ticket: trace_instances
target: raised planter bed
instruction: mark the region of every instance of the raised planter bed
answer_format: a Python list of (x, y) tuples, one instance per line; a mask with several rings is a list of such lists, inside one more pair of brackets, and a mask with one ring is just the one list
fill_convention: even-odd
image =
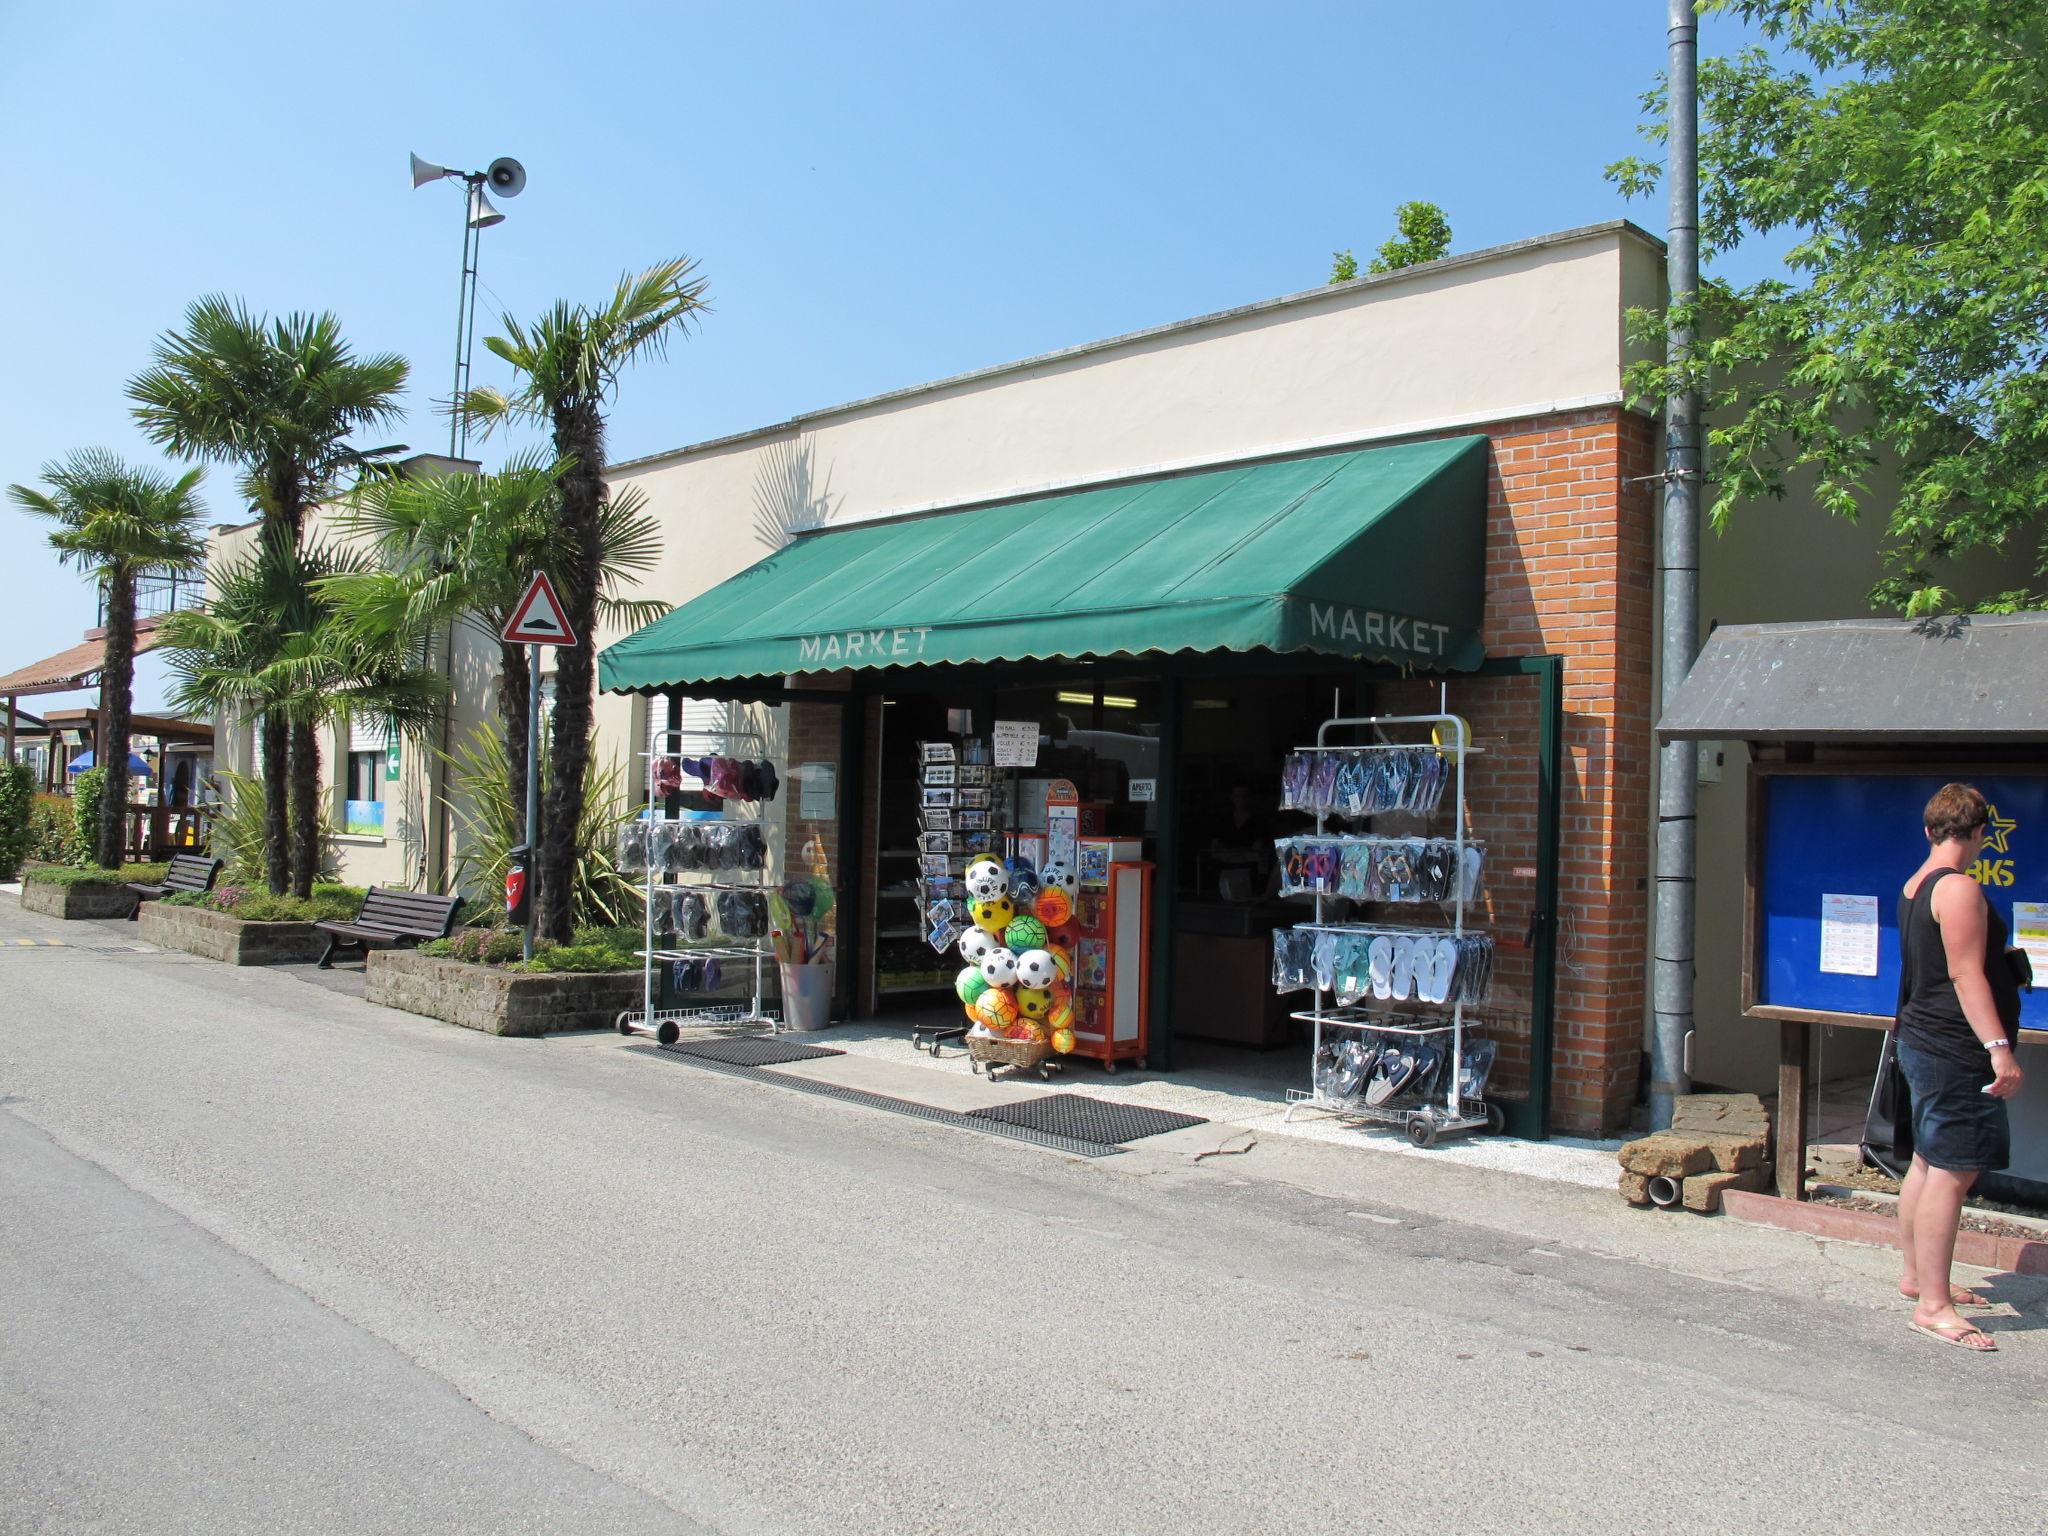
[(139, 921), (140, 936), (147, 942), (239, 966), (318, 961), (325, 948), (325, 938), (308, 922), (252, 922), (203, 907), (165, 905), (161, 900), (143, 904)]
[[(1890, 1248), (1897, 1245), (1896, 1217), (1815, 1202), (1797, 1201), (1760, 1193), (1731, 1191), (1723, 1195), (1723, 1210), (1736, 1221), (1824, 1238)], [(1967, 1230), (1958, 1232), (1955, 1261), (1984, 1269), (2030, 1275), (2048, 1275), (2048, 1242), (2001, 1236)]]
[(67, 920), (125, 918), (135, 910), (138, 897), (122, 885), (93, 883), (57, 884), (25, 881), (20, 892), (21, 905), (26, 910)]
[(365, 1000), (419, 1014), (495, 1035), (532, 1037), (558, 1031), (612, 1027), (618, 1014), (642, 1001), (641, 972), (523, 974), (448, 958), (424, 956), (408, 950), (374, 949), (367, 958)]

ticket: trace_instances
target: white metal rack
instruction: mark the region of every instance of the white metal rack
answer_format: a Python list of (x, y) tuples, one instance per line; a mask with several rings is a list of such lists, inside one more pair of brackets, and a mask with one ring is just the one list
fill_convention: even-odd
[[(1342, 1117), (1401, 1125), (1416, 1146), (1432, 1146), (1441, 1136), (1502, 1127), (1501, 1112), (1478, 1097), (1463, 1096), (1466, 1026), (1464, 999), (1448, 1003), (1449, 1018), (1437, 1023), (1415, 1022), (1420, 1015), (1335, 1006), (1333, 992), (1317, 985), (1311, 1008), (1290, 1015), (1312, 1025), (1311, 1086), (1288, 1091), (1287, 1119), (1304, 1106)], [(1463, 876), (1466, 850), (1465, 771), (1467, 757), (1475, 753), (1465, 721), (1447, 710), (1447, 698), (1440, 694), (1440, 713), (1330, 718), (1321, 723), (1314, 746), (1295, 749), (1316, 754), (1416, 750), (1427, 742), (1388, 740), (1389, 729), (1432, 728), (1434, 741), (1453, 758), (1454, 776), (1449, 786), (1454, 816), (1452, 838), (1458, 869), (1452, 884), (1451, 930), (1399, 924), (1337, 922), (1329, 909), (1331, 895), (1319, 888), (1315, 894), (1315, 923), (1299, 926), (1317, 932), (1373, 936), (1401, 934), (1461, 938), (1466, 934), (1467, 879)], [(1450, 1036), (1450, 1055), (1441, 1097), (1419, 1105), (1368, 1106), (1361, 1097), (1338, 1100), (1327, 1096), (1314, 1076), (1326, 1028), (1409, 1037)], [(1367, 733), (1376, 740), (1331, 742), (1332, 733)], [(1325, 835), (1330, 812), (1317, 808), (1316, 834)]]
[[(771, 950), (770, 938), (657, 947), (653, 895), (663, 875), (650, 848), (644, 879), (643, 997), (641, 1010), (621, 1012), (615, 1024), (621, 1034), (651, 1034), (664, 1044), (677, 1040), (683, 1026), (763, 1024), (772, 1033), (781, 1027), (778, 1013), (763, 1006), (764, 961)], [(752, 992), (750, 1004), (729, 1003), (670, 1009), (657, 1009), (657, 967), (684, 959), (740, 960), (751, 964)], [(765, 759), (767, 743), (758, 731), (717, 729), (677, 729), (652, 734), (649, 750), (640, 754), (647, 764), (647, 821), (650, 827), (664, 821), (655, 791), (655, 760), (681, 761), (687, 755), (747, 755)], [(742, 878), (688, 882), (691, 888), (708, 892), (740, 890), (767, 892), (766, 860), (762, 869), (726, 872)], [(703, 749), (686, 753), (685, 744)]]

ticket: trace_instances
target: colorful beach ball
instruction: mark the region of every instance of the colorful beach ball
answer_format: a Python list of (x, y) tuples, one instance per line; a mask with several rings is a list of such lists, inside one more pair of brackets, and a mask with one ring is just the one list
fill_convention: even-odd
[(970, 964), (962, 969), (956, 977), (955, 990), (960, 1002), (971, 1007), (991, 985), (978, 965)]
[(1051, 1042), (1055, 1051), (1061, 1054), (1070, 1054), (1074, 1049), (1076, 1042), (1072, 1028), (1054, 1028), (1051, 1037)]

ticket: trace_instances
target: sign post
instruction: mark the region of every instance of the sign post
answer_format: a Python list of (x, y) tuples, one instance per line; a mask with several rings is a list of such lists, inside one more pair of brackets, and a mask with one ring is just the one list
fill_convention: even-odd
[(538, 810), (538, 792), (540, 752), (541, 645), (572, 646), (580, 643), (567, 622), (566, 614), (546, 573), (537, 570), (500, 637), (507, 642), (528, 645), (529, 673), (528, 746), (526, 764), (524, 846), (515, 852), (506, 879), (507, 915), (522, 920), (522, 958), (531, 960), (534, 950), (534, 916), (537, 893), (532, 889)]

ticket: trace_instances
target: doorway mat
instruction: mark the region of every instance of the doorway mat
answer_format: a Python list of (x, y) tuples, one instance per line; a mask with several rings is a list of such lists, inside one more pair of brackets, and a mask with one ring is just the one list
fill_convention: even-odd
[(629, 1045), (625, 1048), (639, 1054), (801, 1093), (958, 1129), (1022, 1142), (1074, 1156), (1094, 1159), (1118, 1155), (1126, 1149), (1118, 1145), (1067, 1135), (821, 1081), (733, 1063), (685, 1049), (684, 1042), (672, 1045)]
[(1209, 1122), (1203, 1116), (1160, 1110), (1072, 1094), (1052, 1094), (968, 1112), (973, 1116), (1048, 1133), (1101, 1143), (1121, 1144)]
[(734, 1066), (761, 1067), (840, 1056), (846, 1053), (836, 1049), (796, 1043), (777, 1037), (735, 1037), (682, 1041), (656, 1047), (674, 1054), (715, 1061)]

